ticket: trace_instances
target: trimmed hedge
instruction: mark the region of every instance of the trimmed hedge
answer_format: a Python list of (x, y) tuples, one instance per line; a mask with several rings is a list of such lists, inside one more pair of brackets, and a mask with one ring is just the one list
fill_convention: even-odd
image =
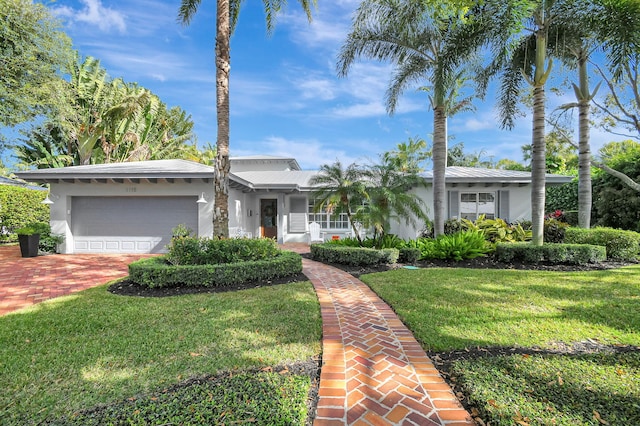
[(335, 263), (356, 266), (362, 266), (384, 264), (393, 264), (397, 262), (399, 255), (399, 250), (394, 248), (384, 249), (379, 250), (371, 248), (338, 246), (327, 243), (325, 244), (315, 244), (311, 245), (311, 256), (314, 260), (325, 263)]
[(268, 260), (251, 261), (220, 264), (190, 265), (171, 265), (165, 257), (156, 257), (144, 259), (129, 264), (129, 279), (138, 284), (153, 288), (182, 286), (195, 287), (221, 287), (235, 285), (258, 280), (266, 280), (294, 275), (302, 272), (302, 257), (297, 253), (286, 251), (282, 251)]
[(0, 242), (16, 242), (18, 239), (14, 231), (19, 228), (34, 222), (42, 222), (49, 223), (49, 215), (50, 210), (48, 205), (41, 204), (48, 192), (9, 185), (0, 185)]
[(419, 260), (422, 254), (420, 248), (414, 247), (401, 247), (399, 250), (399, 256), (398, 261), (402, 263), (414, 263)]
[(589, 229), (579, 228), (567, 228), (565, 234), (565, 242), (577, 244), (591, 244), (606, 247), (607, 259), (619, 261), (633, 261), (637, 260), (640, 253), (640, 233), (630, 231), (599, 227)]
[(252, 239), (243, 238), (221, 239), (201, 238), (186, 236), (188, 237), (175, 237), (167, 247), (168, 251), (166, 257), (167, 261), (174, 265), (199, 265), (229, 263), (264, 260), (272, 258), (281, 251), (273, 239), (266, 238)]
[(521, 261), (527, 263), (533, 263), (546, 262), (556, 264), (561, 263), (582, 265), (584, 264), (600, 262), (606, 260), (606, 251), (604, 247), (596, 245), (580, 244), (556, 244), (552, 243), (539, 246), (532, 245), (531, 243), (510, 243), (506, 244), (496, 244), (495, 259), (502, 262)]

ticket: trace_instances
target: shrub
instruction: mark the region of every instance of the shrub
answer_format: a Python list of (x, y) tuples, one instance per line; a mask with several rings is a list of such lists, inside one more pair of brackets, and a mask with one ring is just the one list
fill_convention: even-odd
[(503, 242), (513, 242), (530, 240), (532, 235), (531, 230), (526, 230), (519, 224), (511, 225), (499, 218), (495, 219), (486, 219), (485, 215), (481, 215), (475, 222), (466, 219), (462, 219), (462, 222), (466, 230), (482, 231), (486, 240), (492, 243)]
[(492, 247), (487, 243), (483, 234), (481, 231), (465, 231), (450, 235), (442, 235), (435, 240), (433, 251), (433, 257), (441, 259), (452, 259), (458, 261), (465, 259), (470, 259), (484, 255), (492, 250)]
[(548, 218), (544, 222), (543, 238), (544, 242), (553, 243), (561, 243), (565, 242), (565, 234), (569, 224), (553, 218)]
[(399, 250), (399, 256), (398, 261), (402, 263), (414, 263), (421, 258), (421, 250), (416, 247), (401, 247)]
[(444, 234), (447, 235), (453, 235), (460, 232), (464, 231), (466, 229), (463, 222), (459, 219), (448, 219), (444, 224)]
[(360, 247), (360, 243), (357, 238), (353, 237), (340, 238), (342, 239), (330, 240), (324, 243), (327, 244), (338, 246), (356, 247)]
[(199, 265), (233, 263), (245, 261), (255, 261), (267, 259), (277, 255), (280, 250), (274, 240), (268, 238), (254, 239), (239, 238), (229, 239), (217, 239), (190, 237), (176, 237), (167, 245), (168, 253), (166, 257), (169, 262), (174, 265)]
[(129, 279), (134, 282), (151, 288), (185, 286), (192, 287), (221, 287), (239, 284), (259, 280), (266, 280), (298, 274), (302, 271), (302, 259), (299, 254), (287, 251), (280, 251), (279, 253), (265, 260), (218, 264), (204, 264), (174, 265), (168, 262), (165, 257), (155, 257), (144, 259), (129, 264)]
[[(401, 251), (404, 249), (414, 249), (419, 251), (419, 256), (417, 260), (421, 260), (429, 258), (434, 258), (433, 251), (434, 253), (434, 249), (435, 239), (421, 237), (416, 239), (407, 241), (402, 245)], [(402, 259), (402, 253), (401, 256)]]
[(526, 263), (535, 263), (546, 262), (553, 263), (584, 264), (600, 262), (606, 260), (606, 253), (605, 248), (597, 245), (577, 244), (544, 244), (540, 246), (533, 245), (529, 243), (511, 243), (509, 244), (497, 244), (495, 254), (496, 260), (504, 262), (520, 261)]
[(322, 244), (314, 244), (310, 246), (312, 259), (325, 263), (334, 263), (358, 266), (385, 264), (392, 264), (397, 262), (399, 255), (399, 250), (394, 248), (381, 250), (364, 247), (348, 247), (335, 245), (328, 243)]
[(0, 242), (13, 242), (17, 241), (17, 234), (15, 234), (15, 230), (30, 223), (37, 222), (49, 222), (49, 206), (40, 203), (46, 197), (46, 192), (16, 186), (6, 185), (0, 185)]
[(609, 228), (598, 227), (590, 229), (574, 228), (568, 228), (566, 231), (565, 241), (569, 243), (582, 244), (592, 244), (606, 247), (606, 255), (608, 260), (627, 261), (636, 261), (640, 252), (640, 234), (632, 231), (619, 230)]

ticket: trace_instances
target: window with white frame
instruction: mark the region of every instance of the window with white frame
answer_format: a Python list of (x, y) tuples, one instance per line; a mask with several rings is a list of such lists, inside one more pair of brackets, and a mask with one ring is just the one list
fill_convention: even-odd
[(460, 192), (460, 217), (475, 221), (480, 215), (484, 215), (488, 219), (495, 219), (496, 211), (496, 199), (495, 192)]
[(317, 200), (313, 199), (309, 199), (308, 204), (309, 222), (315, 222), (319, 223), (322, 229), (349, 229), (349, 222), (346, 213), (334, 213), (330, 214), (323, 210), (322, 210), (314, 214), (314, 208)]

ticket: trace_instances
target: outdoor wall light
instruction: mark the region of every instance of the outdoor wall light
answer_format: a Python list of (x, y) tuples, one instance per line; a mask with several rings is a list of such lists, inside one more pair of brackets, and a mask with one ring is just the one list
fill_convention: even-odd
[(201, 204), (206, 204), (207, 202), (207, 200), (205, 198), (205, 194), (203, 191), (200, 197), (196, 202), (196, 203)]
[[(59, 198), (60, 197), (49, 193), (43, 201), (41, 201), (41, 204), (50, 205), (54, 204), (55, 201), (54, 200), (58, 200)], [(53, 201), (52, 199), (50, 198), (53, 198)]]

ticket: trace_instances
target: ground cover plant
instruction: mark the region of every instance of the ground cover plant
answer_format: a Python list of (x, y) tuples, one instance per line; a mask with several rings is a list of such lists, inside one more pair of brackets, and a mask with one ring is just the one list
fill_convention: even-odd
[(640, 265), (620, 268), (579, 272), (452, 268), (401, 269), (361, 276), (400, 316), (456, 388), (465, 396), (463, 400), (474, 416), (488, 424), (513, 425), (563, 425), (640, 424), (640, 312), (637, 308), (640, 297)]
[[(4, 384), (0, 397), (0, 424), (9, 425), (73, 422), (74, 414), (81, 419), (89, 419), (97, 407), (114, 406), (103, 410), (129, 415), (133, 424), (161, 424), (167, 422), (134, 421), (141, 411), (151, 413), (169, 409), (169, 414), (181, 409), (168, 393), (169, 401), (162, 400), (164, 390), (177, 387), (187, 395), (196, 395), (204, 389), (197, 384), (188, 387), (184, 382), (193, 377), (215, 377), (240, 375), (252, 370), (270, 370), (274, 366), (295, 363), (316, 364), (320, 349), (321, 321), (317, 299), (310, 283), (306, 281), (230, 292), (190, 294), (173, 297), (126, 297), (110, 293), (106, 285), (52, 300), (0, 317), (0, 383)], [(272, 414), (275, 409), (283, 416), (302, 416), (300, 407), (307, 402), (310, 379), (277, 378), (255, 374), (252, 381), (233, 381), (228, 385), (242, 395), (255, 395), (255, 403)], [(268, 407), (262, 405), (265, 386), (283, 389), (282, 398)], [(189, 404), (191, 414), (228, 416), (215, 410), (227, 403), (213, 400), (208, 411)], [(259, 415), (248, 408), (240, 420), (246, 422)], [(129, 410), (131, 401), (138, 401), (140, 408)], [(141, 401), (148, 403), (143, 410)], [(288, 407), (280, 407), (285, 400)]]

